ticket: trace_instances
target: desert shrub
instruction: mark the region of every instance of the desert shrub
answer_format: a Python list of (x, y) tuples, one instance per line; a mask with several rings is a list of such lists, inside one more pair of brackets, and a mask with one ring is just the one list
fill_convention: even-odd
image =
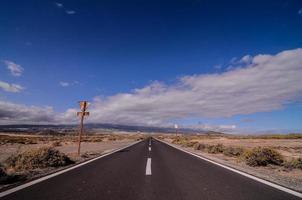
[(52, 146), (55, 147), (62, 146), (61, 142), (60, 141), (56, 141), (52, 143)]
[(214, 145), (208, 145), (206, 149), (208, 153), (216, 154), (218, 153), (222, 153), (224, 149), (224, 146), (221, 144), (218, 144)]
[(2, 183), (6, 182), (6, 181), (8, 177), (8, 175), (4, 169), (5, 168), (0, 167), (0, 183)]
[(293, 168), (302, 169), (302, 159), (301, 157), (299, 158), (293, 158), (292, 160), (285, 162), (284, 161), (284, 165), (286, 168), (295, 169)]
[(277, 165), (281, 165), (283, 163), (283, 159), (282, 155), (275, 150), (270, 148), (264, 147), (259, 147), (255, 148), (251, 149), (253, 150), (248, 150), (244, 152), (243, 157), (247, 165), (252, 166), (265, 166), (269, 164)]
[(109, 141), (114, 141), (118, 140), (118, 137), (114, 136), (111, 136), (109, 137), (108, 138)]
[(208, 146), (202, 143), (196, 143), (195, 145), (194, 143), (194, 147), (193, 145), (194, 150), (205, 150), (206, 148)]
[(182, 146), (187, 147), (195, 147), (193, 146), (199, 142), (193, 141), (186, 141), (188, 142), (184, 142), (182, 145)]
[(14, 144), (37, 144), (37, 138), (31, 137), (16, 136), (0, 135), (0, 144), (9, 144), (7, 143)]
[(0, 169), (0, 184), (8, 184), (23, 180), (27, 179), (26, 178), (26, 176), (21, 174), (9, 174), (5, 171), (4, 167), (1, 166)]
[(183, 137), (178, 137), (172, 140), (173, 145), (174, 144), (178, 144), (181, 145), (187, 142), (187, 139)]
[(239, 147), (225, 147), (223, 150), (223, 154), (227, 156), (237, 156), (235, 157), (242, 155), (243, 151), (244, 151), (243, 148)]
[(19, 154), (13, 155), (8, 158), (5, 163), (7, 168), (10, 168), (16, 170), (14, 171), (23, 170), (31, 170), (39, 168), (56, 167), (65, 166), (74, 163), (69, 157), (62, 153), (50, 147), (41, 147), (43, 148), (29, 150)]

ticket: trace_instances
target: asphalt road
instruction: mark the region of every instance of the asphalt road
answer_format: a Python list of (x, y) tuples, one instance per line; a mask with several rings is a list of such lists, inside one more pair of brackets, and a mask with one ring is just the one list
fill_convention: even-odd
[(115, 200), (119, 199), (128, 200), (142, 199), (155, 200), (178, 200), (182, 199), (191, 200), (240, 200), (290, 200), (299, 198), (271, 187), (248, 178), (185, 153), (158, 141), (152, 140), (151, 149), (149, 149), (149, 141), (146, 140), (128, 148), (95, 161), (83, 166), (67, 172), (3, 197), (3, 200), (20, 200), (25, 199), (40, 200), (75, 200), (110, 199)]

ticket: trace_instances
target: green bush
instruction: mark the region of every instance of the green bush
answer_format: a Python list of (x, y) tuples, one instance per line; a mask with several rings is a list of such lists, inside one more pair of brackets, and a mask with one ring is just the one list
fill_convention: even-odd
[(299, 158), (294, 158), (290, 161), (285, 162), (284, 165), (286, 168), (295, 169), (293, 168), (302, 169), (302, 159), (301, 157)]
[(283, 163), (283, 159), (282, 155), (273, 149), (264, 147), (259, 147), (255, 148), (251, 149), (253, 150), (248, 150), (244, 152), (243, 157), (244, 158), (247, 165), (252, 166), (266, 166), (269, 164), (277, 165), (281, 165)]
[(56, 167), (65, 166), (74, 163), (69, 157), (62, 153), (50, 147), (41, 147), (43, 148), (29, 150), (19, 154), (10, 156), (6, 161), (5, 163), (7, 168), (10, 168), (16, 170), (14, 171), (23, 170), (31, 170), (39, 168)]
[(243, 148), (239, 147), (225, 147), (223, 150), (223, 154), (227, 156), (234, 156), (236, 157), (242, 155), (243, 151), (244, 151)]

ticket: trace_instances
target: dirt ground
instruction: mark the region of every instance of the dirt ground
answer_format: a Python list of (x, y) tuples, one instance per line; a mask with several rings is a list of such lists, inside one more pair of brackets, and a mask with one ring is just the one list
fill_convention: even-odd
[[(114, 141), (98, 142), (82, 142), (81, 145), (81, 154), (99, 154), (108, 152), (128, 145), (134, 142), (133, 140), (129, 140), (125, 139), (125, 140)], [(32, 144), (6, 144), (0, 145), (0, 163), (5, 161), (8, 157), (14, 154), (19, 152), (23, 152), (30, 149), (36, 149), (42, 147), (48, 146), (52, 146), (52, 142), (48, 143)], [(75, 158), (77, 153), (78, 144), (75, 142), (65, 142), (61, 146), (53, 147), (56, 149), (66, 154), (70, 157)]]
[(197, 141), (201, 143), (208, 144), (221, 144), (225, 146), (239, 147), (252, 148), (261, 146), (262, 147), (270, 147), (275, 149), (288, 159), (291, 158), (295, 158), (302, 157), (302, 139), (238, 139), (222, 137), (217, 137), (219, 138), (215, 138), (209, 139), (211, 138), (201, 139), (195, 139), (191, 141)]

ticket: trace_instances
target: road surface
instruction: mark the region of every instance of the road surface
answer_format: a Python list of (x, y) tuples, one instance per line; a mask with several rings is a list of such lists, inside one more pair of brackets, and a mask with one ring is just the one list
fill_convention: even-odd
[(189, 200), (275, 200), (286, 200), (301, 199), (292, 195), (248, 178), (185, 153), (156, 140), (152, 139), (151, 146), (148, 139), (118, 152), (102, 158), (88, 164), (67, 172), (3, 197), (3, 200), (28, 200), (32, 199), (37, 200), (79, 200), (110, 199), (115, 200), (119, 199), (126, 200), (178, 200), (182, 199)]

